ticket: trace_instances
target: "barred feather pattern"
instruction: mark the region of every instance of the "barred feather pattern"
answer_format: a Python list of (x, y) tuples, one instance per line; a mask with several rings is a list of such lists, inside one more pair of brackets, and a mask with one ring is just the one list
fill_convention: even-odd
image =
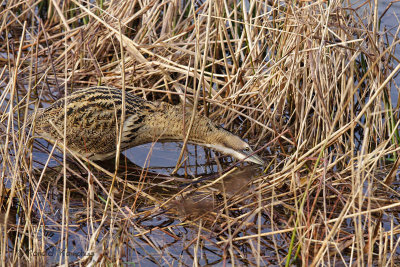
[[(121, 151), (134, 146), (156, 141), (183, 141), (192, 116), (191, 112), (180, 107), (163, 102), (151, 102), (129, 93), (125, 92), (125, 102), (123, 98), (122, 91), (118, 89), (105, 87), (93, 87), (79, 90), (55, 102), (47, 108), (40, 110), (34, 118), (36, 133), (50, 141), (63, 140), (64, 126), (66, 124), (66, 139), (67, 147), (92, 160), (103, 160), (113, 157), (117, 151), (118, 129), (120, 123), (123, 105), (125, 105), (125, 118), (122, 130)], [(245, 148), (247, 152), (252, 152), (248, 144), (240, 138), (212, 122), (209, 118), (196, 114), (193, 126), (189, 136), (189, 142), (207, 146), (240, 159), (244, 159), (248, 155), (241, 153)], [(66, 112), (64, 108), (66, 104)]]

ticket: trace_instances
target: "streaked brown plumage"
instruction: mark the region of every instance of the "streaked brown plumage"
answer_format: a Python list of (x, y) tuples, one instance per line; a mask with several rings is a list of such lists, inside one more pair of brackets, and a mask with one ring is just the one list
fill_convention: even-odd
[[(69, 148), (93, 160), (103, 160), (113, 157), (116, 152), (116, 145), (118, 136), (116, 122), (120, 121), (122, 110), (122, 92), (117, 89), (105, 87), (96, 87), (79, 90), (67, 96), (66, 121), (66, 141)], [(123, 126), (121, 145), (121, 151), (125, 149), (139, 145), (156, 141), (184, 141), (183, 128), (183, 109), (179, 106), (174, 106), (167, 103), (156, 103), (150, 102), (131, 94), (125, 93), (125, 120)], [(189, 137), (189, 142), (206, 146), (235, 157), (259, 164), (264, 163), (257, 155), (249, 156), (253, 152), (247, 143), (235, 135), (220, 127), (204, 116), (196, 115), (191, 133)], [(52, 141), (63, 140), (62, 136), (64, 125), (64, 109), (65, 97), (53, 103), (50, 107), (40, 110), (35, 119), (36, 133)], [(185, 125), (188, 127), (192, 113), (185, 111)]]

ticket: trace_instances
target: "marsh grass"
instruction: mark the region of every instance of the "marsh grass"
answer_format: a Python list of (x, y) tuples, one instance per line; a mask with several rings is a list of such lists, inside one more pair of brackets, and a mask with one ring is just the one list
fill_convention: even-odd
[[(400, 27), (387, 31), (383, 30), (373, 1), (362, 1), (352, 6), (346, 1), (85, 1), (78, 0), (51, 1), (8, 0), (0, 3), (0, 187), (1, 197), (0, 252), (2, 265), (80, 264), (84, 265), (133, 263), (161, 265), (198, 265), (215, 264), (282, 265), (301, 264), (307, 266), (346, 264), (367, 265), (394, 265), (400, 261), (398, 170), (399, 164), (399, 88), (396, 82), (400, 66), (396, 52)], [(79, 88), (100, 84), (120, 88), (147, 99), (167, 101), (194, 109), (250, 141), (269, 164), (261, 173), (250, 171), (245, 167), (232, 170), (229, 158), (211, 159), (221, 169), (210, 177), (191, 177), (189, 164), (184, 160), (192, 154), (186, 151), (177, 165), (186, 170), (186, 176), (156, 174), (147, 168), (139, 168), (123, 158), (107, 167), (89, 161), (70, 151), (67, 158), (68, 146), (60, 152), (34, 137), (34, 124), (29, 124), (28, 115)]]

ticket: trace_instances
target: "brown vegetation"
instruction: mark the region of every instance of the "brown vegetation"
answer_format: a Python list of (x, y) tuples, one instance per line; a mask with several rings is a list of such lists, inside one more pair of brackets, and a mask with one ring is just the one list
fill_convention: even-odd
[[(287, 264), (322, 265), (346, 263), (387, 265), (399, 261), (399, 194), (397, 190), (399, 159), (399, 89), (395, 79), (400, 67), (395, 51), (398, 45), (398, 28), (391, 34), (380, 29), (380, 19), (370, 0), (351, 6), (341, 1), (155, 1), (10, 0), (0, 2), (0, 188), (1, 196), (0, 255), (4, 264), (80, 263), (121, 264), (128, 262), (193, 265), (230, 263), (256, 265)], [(174, 175), (157, 175), (148, 170), (134, 167), (123, 158), (115, 160), (121, 165), (117, 171), (78, 157), (72, 157), (69, 161), (44, 142), (30, 137), (34, 134), (34, 127), (26, 122), (29, 115), (75, 89), (101, 84), (127, 90), (147, 99), (156, 99), (193, 108), (249, 140), (269, 164), (258, 176), (245, 168), (225, 170), (226, 160), (221, 158), (221, 168), (210, 180)], [(238, 176), (246, 179), (233, 183), (223, 180)], [(190, 171), (189, 163), (181, 167)]]

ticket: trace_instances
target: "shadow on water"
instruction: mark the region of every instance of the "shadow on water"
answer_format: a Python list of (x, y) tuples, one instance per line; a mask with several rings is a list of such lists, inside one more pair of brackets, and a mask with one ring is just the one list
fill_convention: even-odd
[[(187, 161), (175, 174), (171, 174), (175, 167), (181, 148), (181, 143), (150, 144), (130, 149), (121, 154), (120, 163), (117, 174), (117, 180), (113, 183), (115, 164), (114, 160), (98, 163), (99, 168), (87, 163), (82, 164), (69, 159), (64, 173), (61, 154), (55, 151), (48, 167), (43, 169), (52, 147), (39, 139), (40, 153), (35, 150), (33, 154), (35, 169), (28, 190), (33, 205), (31, 223), (38, 226), (38, 235), (45, 240), (45, 251), (30, 251), (28, 245), (24, 243), (26, 253), (35, 253), (46, 257), (46, 262), (55, 263), (66, 253), (62, 249), (61, 229), (67, 225), (69, 262), (78, 261), (85, 263), (97, 257), (106, 257), (111, 250), (119, 254), (122, 262), (141, 263), (148, 265), (159, 265), (166, 260), (184, 265), (193, 263), (197, 249), (201, 247), (201, 265), (222, 264), (229, 253), (227, 248), (233, 235), (232, 243), (242, 257), (237, 257), (241, 264), (256, 264), (257, 255), (253, 255), (255, 243), (241, 237), (260, 235), (260, 254), (269, 263), (276, 263), (276, 254), (287, 255), (287, 233), (267, 235), (277, 229), (285, 228), (295, 212), (295, 196), (289, 186), (290, 182), (274, 186), (275, 197), (268, 187), (269, 182), (262, 169), (253, 165), (240, 165), (232, 170), (233, 162), (229, 157), (217, 157), (210, 151), (198, 146), (188, 146)], [(336, 173), (328, 173), (326, 177), (327, 205), (332, 208), (332, 214), (339, 213), (345, 204), (346, 199), (345, 195), (352, 190), (347, 181), (335, 186), (329, 182)], [(343, 226), (345, 230), (340, 247), (347, 248), (351, 240), (345, 239), (354, 232), (353, 222), (349, 218)], [(374, 214), (384, 227), (390, 229), (391, 218)], [(314, 193), (309, 195), (309, 202), (320, 201), (321, 197)], [(306, 175), (298, 178), (299, 183), (306, 185), (310, 177)], [(388, 193), (384, 188), (376, 188), (376, 195)], [(199, 233), (204, 243), (196, 245)], [(63, 225), (62, 210), (68, 211)], [(378, 208), (381, 203), (371, 203), (371, 208)], [(108, 197), (113, 199), (105, 209)], [(285, 248), (276, 252), (276, 246)]]
[[(68, 206), (68, 242), (70, 262), (82, 259), (84, 255), (95, 256), (97, 250), (89, 249), (90, 239), (96, 229), (101, 229), (96, 240), (100, 244), (112, 235), (118, 236), (130, 244), (125, 249), (123, 259), (127, 262), (157, 264), (162, 254), (157, 254), (160, 246), (170, 251), (161, 257), (182, 263), (193, 261), (193, 249), (192, 242), (198, 233), (199, 227), (205, 227), (211, 231), (208, 237), (213, 244), (206, 248), (204, 264), (215, 264), (223, 261), (224, 255), (218, 242), (229, 237), (225, 211), (230, 213), (233, 218), (246, 211), (241, 206), (254, 202), (253, 198), (248, 198), (246, 193), (254, 188), (254, 183), (263, 170), (254, 165), (242, 165), (226, 171), (232, 164), (232, 158), (215, 158), (212, 152), (198, 146), (188, 145), (187, 161), (175, 174), (171, 175), (179, 155), (181, 143), (140, 145), (121, 154), (120, 164), (117, 173), (119, 180), (113, 184), (115, 165), (114, 159), (106, 162), (96, 162), (102, 169), (68, 159), (65, 175), (60, 152), (55, 152), (48, 167), (44, 169), (38, 162), (47, 162), (48, 156), (45, 152), (33, 153), (35, 164), (35, 181), (31, 191), (34, 199), (32, 224), (43, 223), (47, 227), (38, 234), (48, 241), (45, 249), (46, 261), (55, 263), (65, 251), (60, 251), (62, 216), (64, 197)], [(112, 183), (113, 185), (112, 197), (114, 205), (112, 209), (105, 207)], [(140, 188), (142, 193), (148, 194), (152, 198), (147, 198), (132, 188)], [(243, 230), (256, 226), (252, 223), (243, 227)], [(40, 140), (42, 148), (52, 149)], [(64, 190), (64, 174), (66, 186)], [(37, 189), (37, 196), (33, 195)]]

